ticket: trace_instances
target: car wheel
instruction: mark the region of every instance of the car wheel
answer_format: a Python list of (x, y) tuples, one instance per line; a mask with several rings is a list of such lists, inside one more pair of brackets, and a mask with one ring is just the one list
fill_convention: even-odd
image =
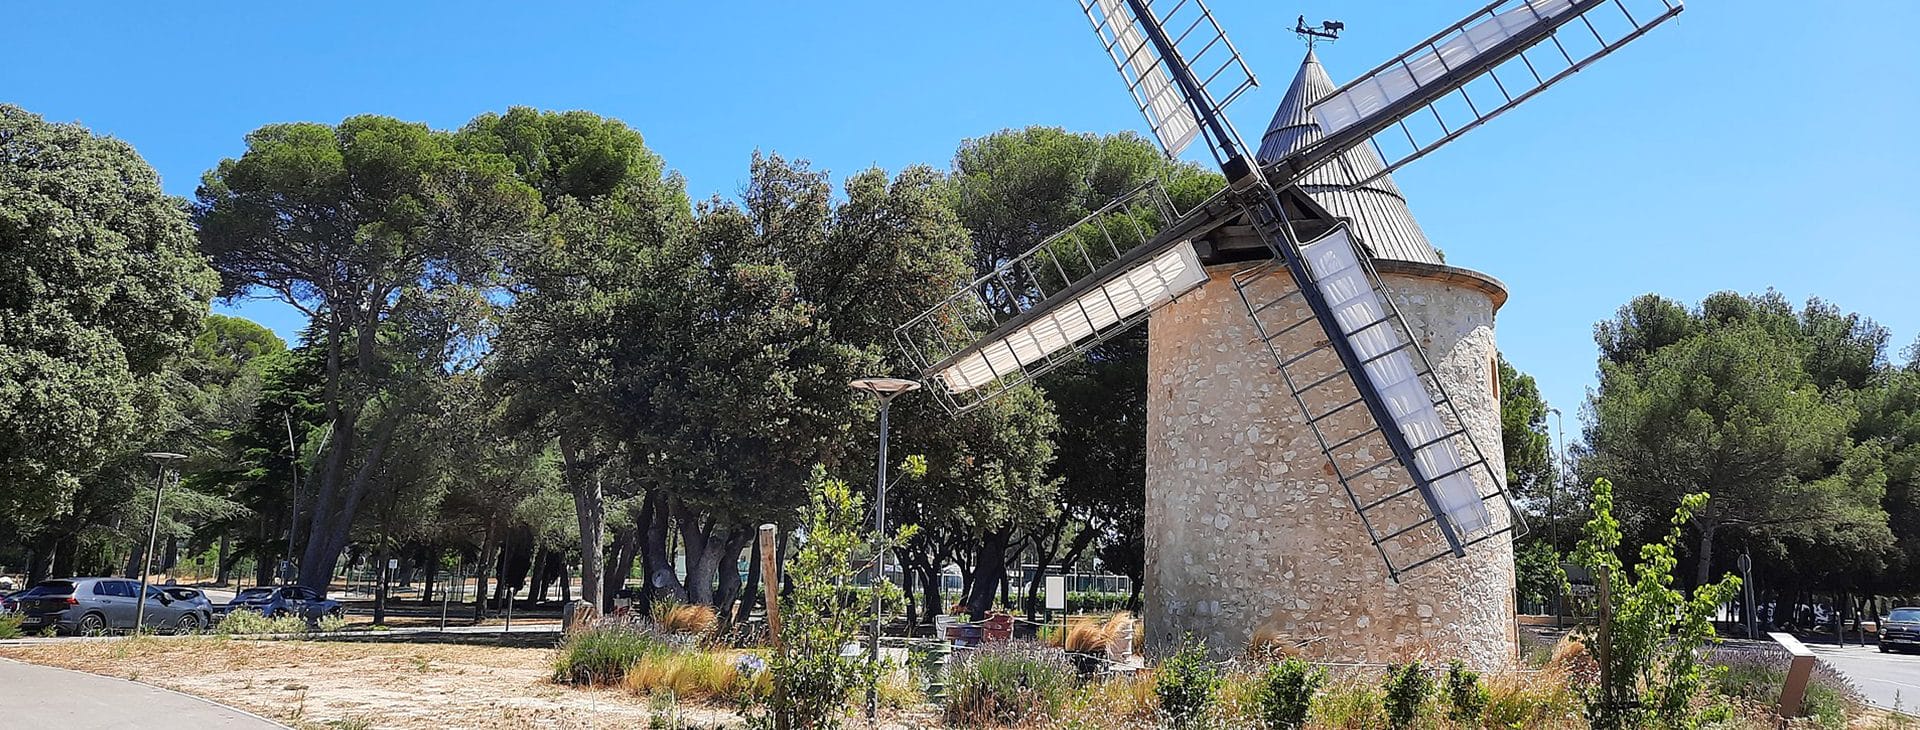
[(96, 636), (104, 634), (107, 629), (104, 617), (96, 613), (89, 613), (82, 616), (76, 625), (75, 633), (84, 636)]
[(181, 616), (177, 622), (175, 628), (175, 634), (191, 634), (196, 633), (200, 630), (202, 622), (200, 616), (190, 613)]
[(1885, 643), (1881, 643), (1877, 646), (1880, 653), (1891, 653), (1891, 648)]
[(336, 606), (328, 611), (326, 615), (331, 618), (339, 619), (340, 618), (344, 618), (345, 613), (343, 607)]

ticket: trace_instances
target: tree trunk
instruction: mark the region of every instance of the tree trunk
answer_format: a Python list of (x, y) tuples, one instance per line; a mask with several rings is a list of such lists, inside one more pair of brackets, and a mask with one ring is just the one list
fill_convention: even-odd
[(1005, 582), (1006, 558), (1009, 535), (1006, 529), (987, 533), (978, 548), (971, 581), (967, 591), (965, 604), (972, 620), (983, 620), (994, 603), (996, 590)]
[[(566, 436), (560, 438), (560, 448), (566, 467), (567, 481), (574, 500), (579, 531), (582, 590), (581, 598), (601, 613), (608, 609), (601, 592), (601, 572), (605, 559), (603, 549), (605, 526), (605, 512), (602, 458), (595, 458), (593, 463), (587, 463), (579, 445)], [(563, 594), (570, 591), (563, 588)]]
[(718, 588), (713, 598), (713, 606), (720, 617), (724, 620), (731, 612), (733, 601), (739, 597), (742, 582), (738, 564), (741, 552), (748, 542), (753, 532), (746, 529), (731, 529), (724, 540), (715, 567), (718, 579)]
[(624, 528), (616, 532), (611, 553), (602, 577), (602, 600), (606, 601), (610, 607), (616, 593), (624, 589), (632, 571), (638, 551), (640, 539), (640, 527), (637, 525)]
[(440, 549), (436, 546), (427, 548), (425, 552), (426, 557), (424, 561), (426, 569), (421, 599), (424, 604), (431, 604), (434, 599), (434, 593), (435, 583), (439, 575), (440, 563)]
[(643, 544), (643, 556), (647, 582), (643, 597), (646, 608), (650, 612), (654, 596), (665, 591), (677, 598), (684, 596), (684, 590), (674, 569), (673, 558), (667, 544), (670, 530), (670, 510), (667, 498), (650, 491), (643, 503), (643, 512), (648, 513), (646, 533)]
[(219, 539), (216, 563), (216, 569), (215, 584), (221, 586), (229, 585), (229, 572), (231, 565), (231, 548), (230, 539), (226, 531), (222, 529)]
[(922, 588), (926, 611), (929, 617), (945, 614), (947, 608), (944, 604), (943, 585), (944, 578), (935, 562), (929, 560), (923, 562), (920, 568), (922, 575)]
[(740, 595), (738, 607), (730, 622), (735, 625), (742, 625), (749, 621), (754, 608), (759, 602), (761, 575), (761, 551), (760, 540), (751, 540), (748, 570)]
[(474, 595), (474, 606), (473, 617), (476, 622), (483, 620), (487, 617), (487, 595), (489, 571), (492, 565), (493, 552), (497, 549), (494, 543), (495, 529), (491, 521), (483, 538), (479, 555), (475, 565), (476, 569), (476, 587)]
[(1700, 527), (1699, 551), (1695, 586), (1703, 586), (1708, 584), (1712, 566), (1714, 543), (1716, 535), (1718, 524), (1711, 522), (1705, 522)]

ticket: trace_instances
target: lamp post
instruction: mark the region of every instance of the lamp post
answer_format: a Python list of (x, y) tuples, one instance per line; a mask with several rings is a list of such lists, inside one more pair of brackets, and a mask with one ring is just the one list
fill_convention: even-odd
[(186, 459), (185, 455), (168, 452), (150, 452), (143, 455), (155, 462), (157, 469), (155, 498), (151, 515), (149, 535), (140, 569), (140, 592), (136, 602), (136, 621), (133, 628), (136, 633), (144, 627), (144, 616), (149, 580), (150, 567), (157, 537), (157, 526), (164, 486), (175, 462)]
[[(860, 378), (849, 383), (850, 388), (871, 393), (877, 398), (879, 405), (878, 423), (879, 443), (878, 447), (873, 547), (876, 570), (876, 578), (873, 585), (873, 621), (869, 657), (875, 667), (879, 666), (879, 643), (881, 631), (882, 597), (877, 589), (879, 582), (886, 580), (884, 569), (885, 558), (884, 554), (886, 495), (888, 476), (887, 451), (890, 403), (897, 396), (918, 389), (921, 385), (916, 381), (893, 378)], [(871, 721), (877, 714), (877, 688), (871, 685), (867, 689), (867, 715)]]

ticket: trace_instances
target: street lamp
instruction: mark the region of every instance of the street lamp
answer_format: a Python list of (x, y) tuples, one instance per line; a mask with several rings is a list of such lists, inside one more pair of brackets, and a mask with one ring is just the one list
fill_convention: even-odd
[[(849, 383), (850, 388), (871, 393), (877, 398), (879, 405), (878, 427), (879, 437), (877, 468), (873, 547), (876, 570), (876, 579), (873, 585), (873, 621), (870, 651), (870, 660), (875, 667), (879, 667), (879, 644), (881, 628), (882, 599), (878, 589), (878, 583), (887, 579), (884, 572), (884, 551), (882, 545), (885, 533), (886, 494), (888, 477), (887, 454), (890, 403), (895, 397), (922, 387), (917, 381), (894, 378), (860, 378)], [(870, 720), (877, 715), (877, 689), (870, 684), (867, 694), (867, 713)]]
[(144, 626), (144, 615), (151, 565), (157, 537), (157, 526), (164, 486), (174, 463), (187, 458), (185, 455), (168, 452), (150, 452), (143, 455), (155, 462), (157, 467), (156, 492), (150, 523), (149, 537), (140, 570), (140, 594), (136, 601), (136, 621), (133, 628), (136, 633)]

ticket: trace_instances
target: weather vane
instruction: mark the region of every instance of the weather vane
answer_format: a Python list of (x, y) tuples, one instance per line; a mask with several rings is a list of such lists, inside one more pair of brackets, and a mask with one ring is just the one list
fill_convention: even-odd
[(1323, 39), (1330, 42), (1337, 40), (1340, 33), (1345, 27), (1343, 22), (1335, 20), (1325, 20), (1318, 26), (1308, 26), (1304, 21), (1304, 15), (1298, 16), (1295, 32), (1308, 46), (1310, 51), (1318, 41)]

